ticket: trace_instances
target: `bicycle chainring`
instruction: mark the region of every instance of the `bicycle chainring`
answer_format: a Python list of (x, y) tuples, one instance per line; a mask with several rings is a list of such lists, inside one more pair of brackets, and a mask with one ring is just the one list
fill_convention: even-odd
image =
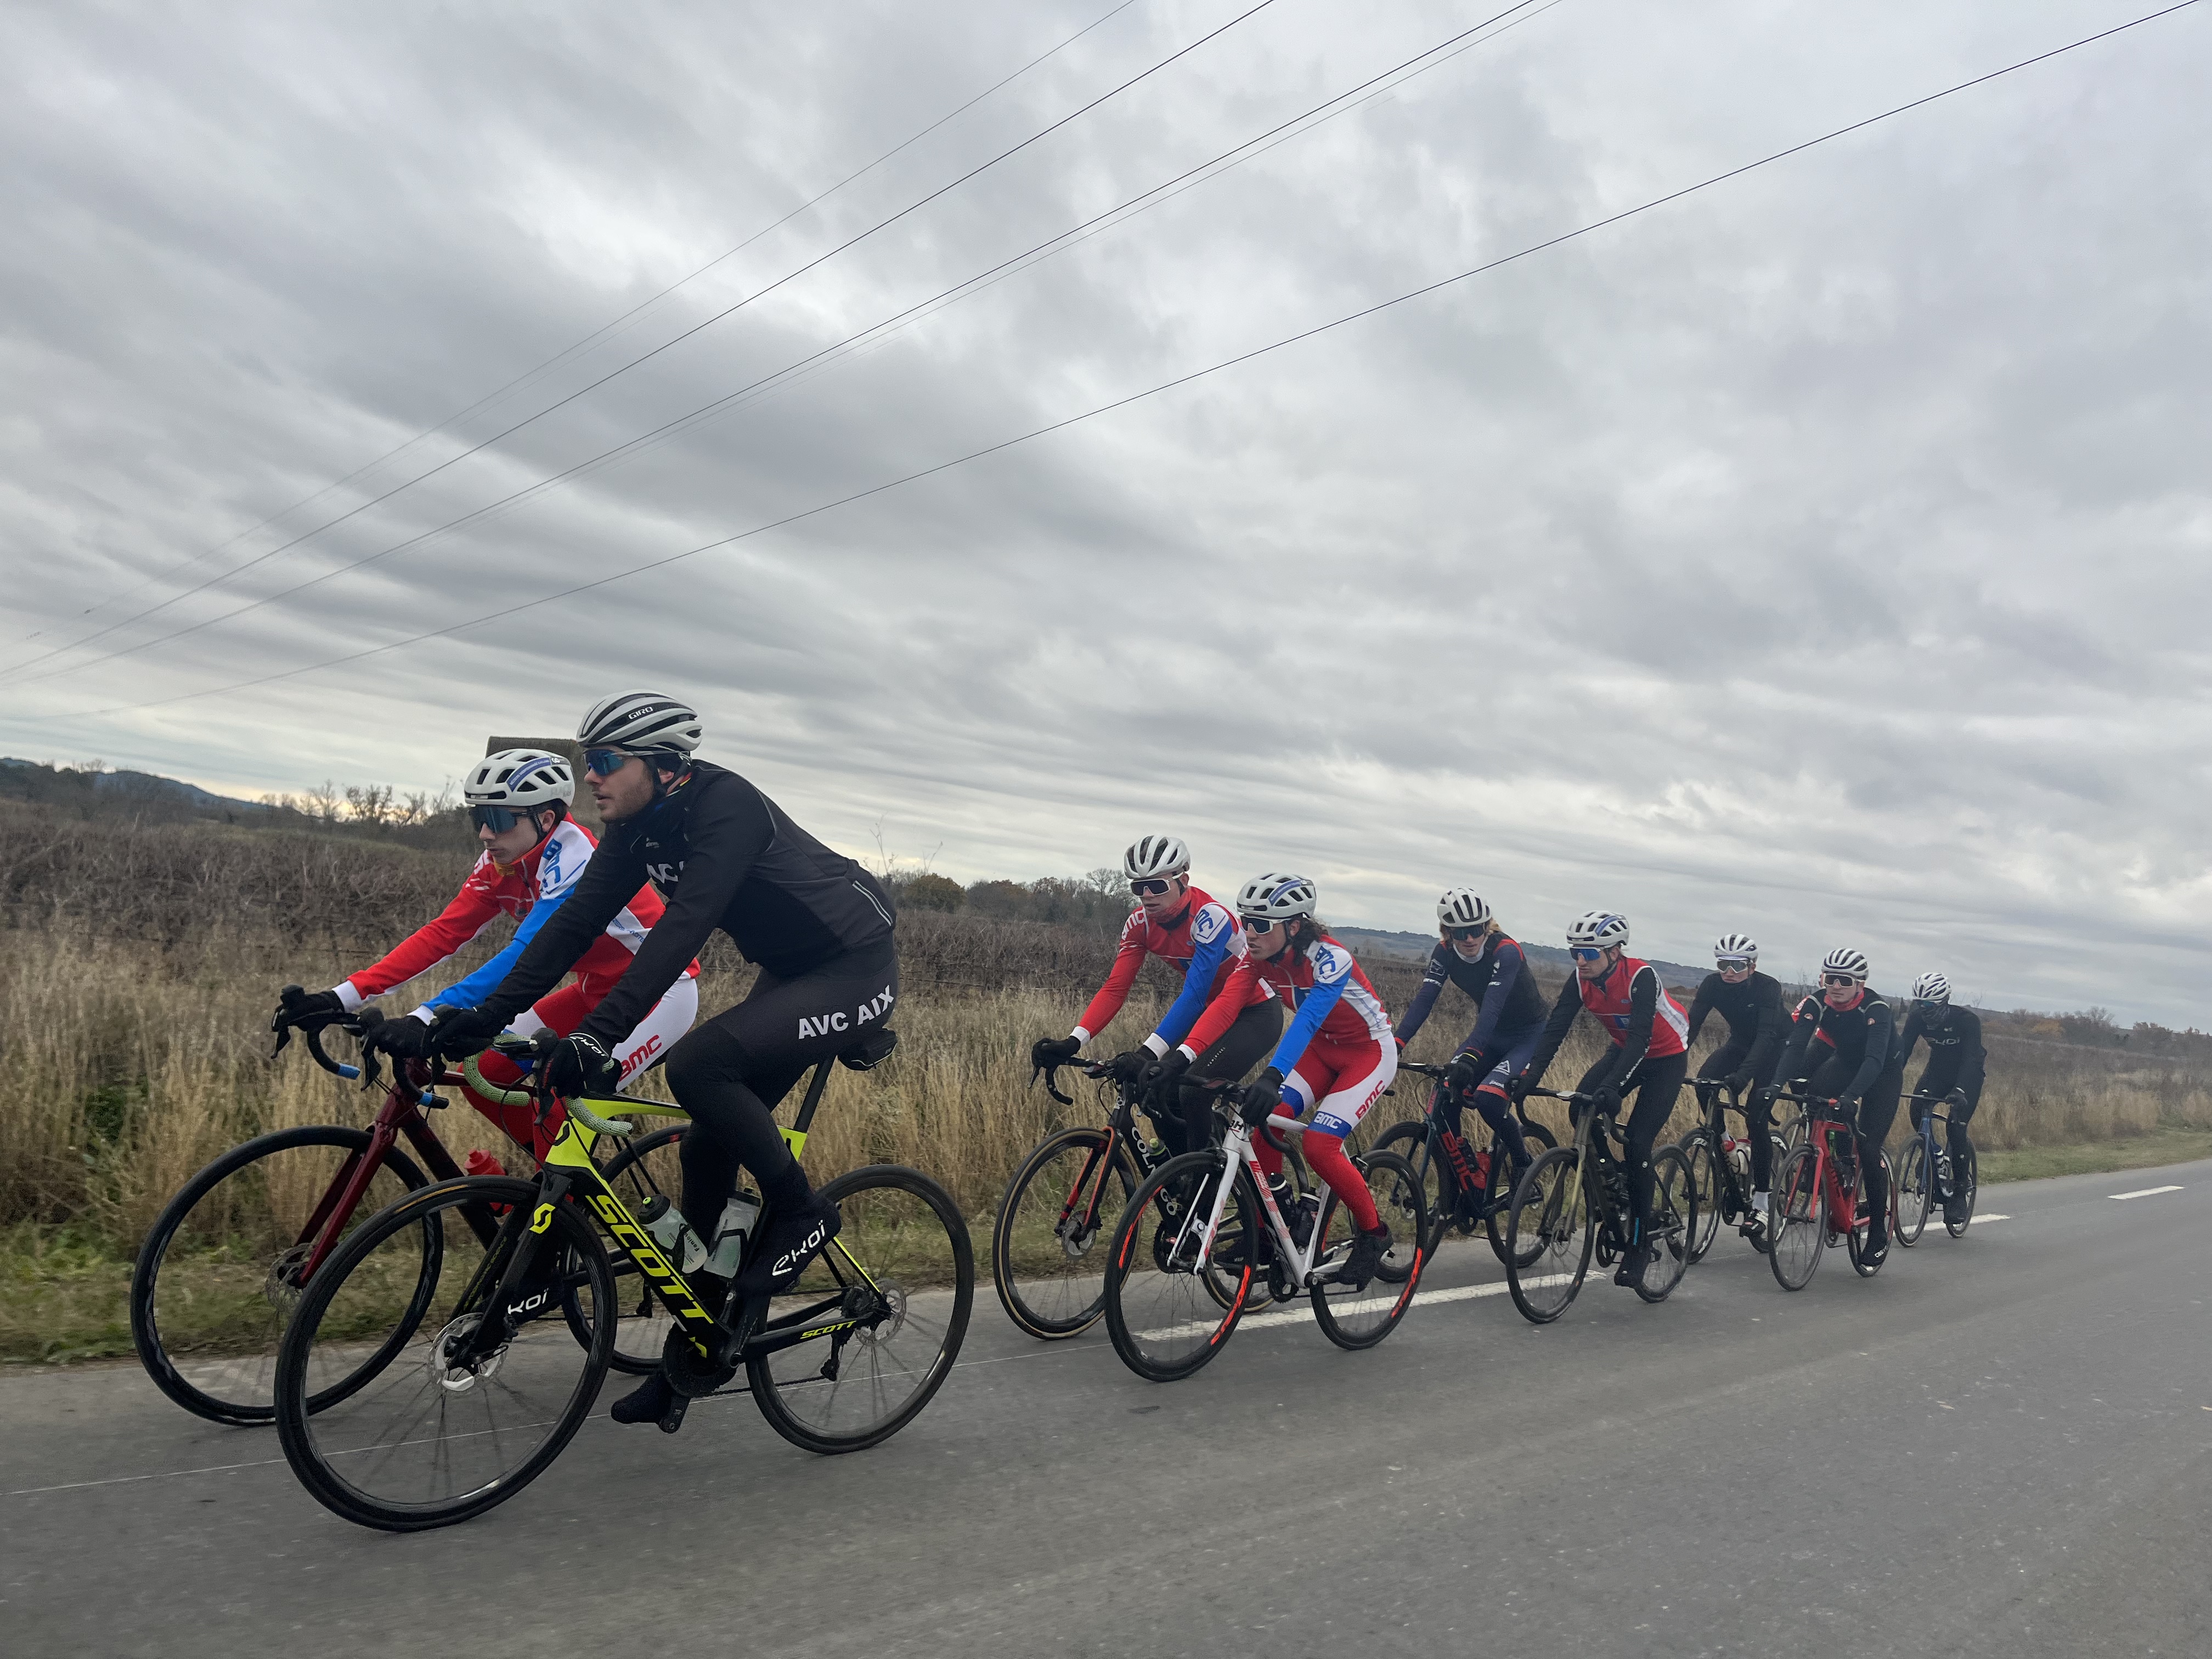
[(670, 1329), (664, 1343), (661, 1368), (677, 1394), (690, 1398), (702, 1397), (724, 1388), (734, 1378), (739, 1367), (734, 1359), (719, 1363), (702, 1354), (681, 1326)]

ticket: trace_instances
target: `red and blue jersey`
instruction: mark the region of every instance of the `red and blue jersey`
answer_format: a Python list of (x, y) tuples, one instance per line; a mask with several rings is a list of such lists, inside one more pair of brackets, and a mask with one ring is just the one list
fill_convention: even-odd
[(1393, 1034), (1385, 1006), (1348, 949), (1325, 934), (1300, 951), (1286, 950), (1268, 959), (1247, 955), (1182, 1044), (1194, 1058), (1224, 1035), (1242, 1009), (1267, 992), (1280, 996), (1294, 1012), (1268, 1064), (1287, 1077), (1310, 1043), (1336, 1046), (1389, 1042)]
[[(1073, 1033), (1085, 1042), (1106, 1027), (1122, 1007), (1146, 958), (1154, 956), (1180, 969), (1184, 975), (1182, 988), (1146, 1046), (1163, 1054), (1194, 1027), (1247, 956), (1247, 941), (1241, 924), (1233, 912), (1194, 885), (1187, 890), (1184, 908), (1164, 921), (1155, 921), (1140, 906), (1133, 909), (1124, 927), (1115, 961), (1105, 981), (1085, 1011)], [(1240, 1000), (1227, 1016), (1230, 1020), (1248, 1003)], [(1249, 1000), (1265, 1000), (1265, 993)]]

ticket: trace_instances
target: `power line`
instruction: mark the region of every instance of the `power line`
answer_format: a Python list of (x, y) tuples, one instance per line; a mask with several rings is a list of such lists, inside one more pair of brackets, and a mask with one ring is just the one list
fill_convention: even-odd
[[(496, 405), (568, 361), (623, 331), (678, 291), (893, 158), (1128, 9), (1137, 0), (1121, 0), (1113, 9), (860, 168), (849, 173), (706, 263), (524, 374), (323, 488), (234, 534), (224, 541), (102, 599), (78, 614), (87, 617), (228, 550), (238, 543), (355, 481), (470, 416)], [(104, 635), (106, 629), (47, 650), (1, 671), (3, 677)]]
[(1024, 150), (1268, 8), (1275, 0), (1259, 0), (1245, 11), (956, 179), (621, 366), (410, 479), (367, 500), (250, 560), (76, 641), (75, 648), (100, 639), (270, 561), (318, 535), (446, 471), (601, 387), (872, 237)]
[[(1555, 0), (1519, 0), (1502, 12), (1131, 198), (979, 273), (643, 434), (438, 526), (225, 612), (69, 665), (21, 678), (19, 686), (61, 678), (167, 644), (275, 604), (489, 516), (658, 442), (714, 415), (772, 394), (930, 313), (971, 295), (1232, 168), (1292, 137), (1302, 136), (1565, 2)], [(1527, 15), (1495, 28), (1518, 11)]]
[(1165, 393), (1559, 246), (1883, 122), (2185, 9), (2199, 0), (2179, 0), (2177, 3), (1924, 95), (1499, 257), (1288, 336), (981, 448), (722, 538), (480, 616), (321, 661), (175, 696), (82, 711), (81, 716), (102, 717), (169, 706), (290, 679), (325, 668), (345, 665), (497, 622), (576, 595), (603, 588), (914, 483)]

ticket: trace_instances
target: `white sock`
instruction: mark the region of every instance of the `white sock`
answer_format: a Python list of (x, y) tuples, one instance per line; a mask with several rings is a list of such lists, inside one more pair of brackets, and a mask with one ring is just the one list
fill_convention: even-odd
[(1753, 1213), (1759, 1214), (1766, 1214), (1769, 1206), (1769, 1192), (1763, 1190), (1754, 1190), (1751, 1195), (1751, 1207)]

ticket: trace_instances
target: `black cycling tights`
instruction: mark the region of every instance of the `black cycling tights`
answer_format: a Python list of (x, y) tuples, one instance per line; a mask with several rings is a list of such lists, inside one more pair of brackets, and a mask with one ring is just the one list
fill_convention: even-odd
[[(1771, 1184), (1772, 1154), (1772, 1119), (1771, 1104), (1762, 1100), (1759, 1089), (1752, 1087), (1741, 1097), (1748, 1138), (1753, 1188), (1760, 1192), (1767, 1191)], [(1714, 1051), (1699, 1067), (1698, 1077), (1727, 1079), (1740, 1073), (1750, 1045), (1730, 1042)]]
[[(1655, 1139), (1670, 1118), (1688, 1068), (1686, 1054), (1644, 1058), (1626, 1078), (1615, 1084), (1625, 1105), (1632, 1093), (1636, 1100), (1623, 1125), (1626, 1150), (1626, 1175), (1639, 1240), (1648, 1235), (1656, 1194), (1652, 1157)], [(1611, 1055), (1594, 1066), (1577, 1085), (1577, 1093), (1589, 1090), (1594, 1079), (1609, 1066)]]
[(772, 1109), (812, 1066), (842, 1052), (888, 1021), (899, 983), (895, 943), (888, 940), (784, 981), (762, 973), (744, 1000), (695, 1027), (671, 1049), (665, 1066), (672, 1092), (692, 1117), (681, 1147), (684, 1217), (703, 1240), (712, 1240), (724, 1206), (736, 1189), (740, 1166), (752, 1172), (771, 1208), (802, 1206), (809, 1197), (808, 1182), (778, 1131)]
[[(1276, 1047), (1284, 1022), (1284, 1005), (1273, 997), (1243, 1009), (1225, 1033), (1197, 1058), (1185, 1076), (1189, 1081), (1231, 1079), (1240, 1080)], [(1187, 1086), (1178, 1089), (1176, 1114), (1154, 1109), (1152, 1120), (1170, 1154), (1202, 1149), (1213, 1144), (1213, 1106), (1219, 1096)]]

